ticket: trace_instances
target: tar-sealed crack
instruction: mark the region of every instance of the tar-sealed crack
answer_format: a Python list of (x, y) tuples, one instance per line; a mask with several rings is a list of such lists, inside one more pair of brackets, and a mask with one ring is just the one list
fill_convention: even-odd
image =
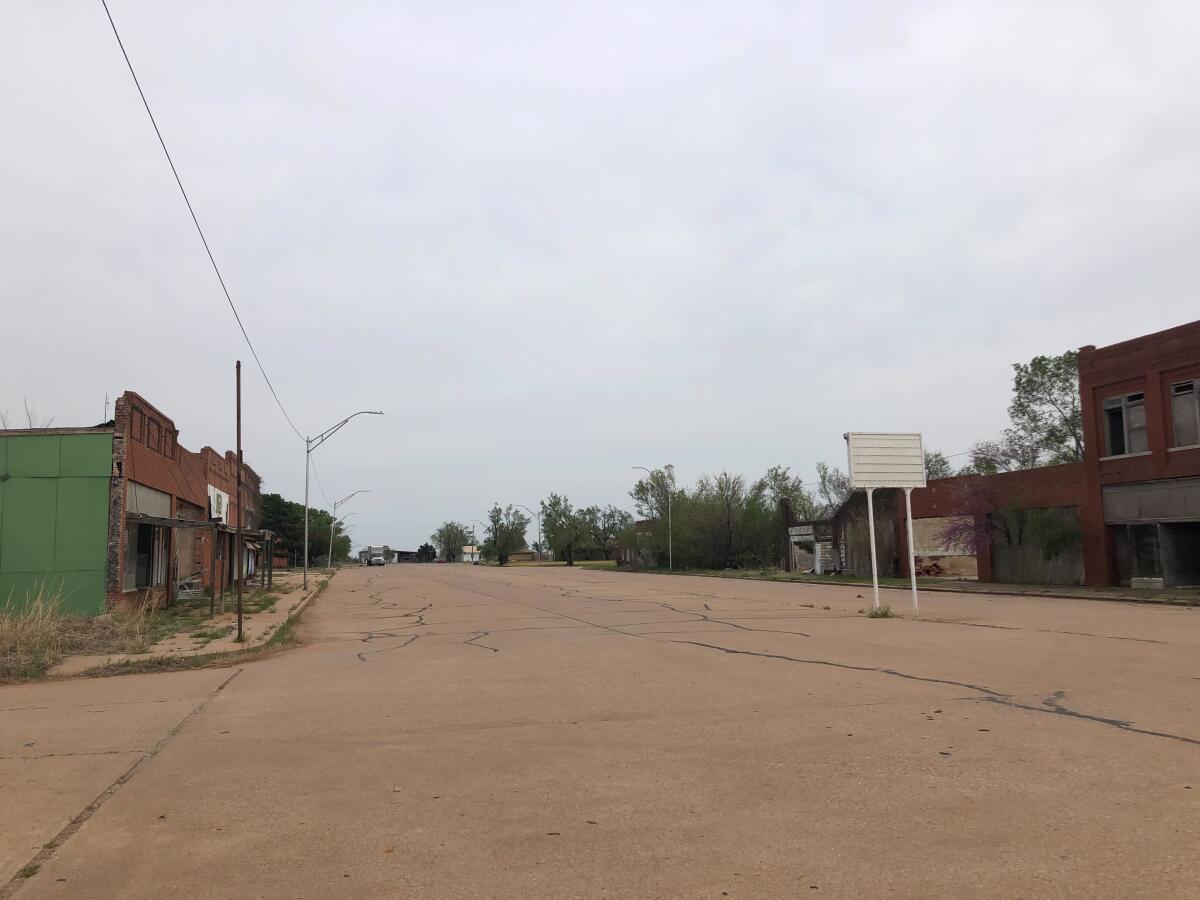
[(484, 644), (476, 643), (481, 639), (488, 636), (492, 632), (486, 631), (475, 632), (475, 636), (462, 642), (463, 644), (476, 647), (496, 653), (500, 652), (499, 648), (492, 647)]
[(730, 648), (696, 641), (672, 640), (671, 643), (687, 644), (720, 651), (728, 654), (753, 656), (795, 663), (882, 674), (907, 680), (960, 687), (979, 692), (982, 696), (978, 699), (1012, 708), (1035, 712), (1062, 715), (1115, 728), (1130, 733), (1163, 738), (1200, 746), (1200, 739), (1153, 730), (1136, 727), (1129, 721), (1088, 714), (1065, 707), (1061, 703), (1066, 691), (1055, 691), (1039, 706), (1021, 703), (1006, 695), (981, 685), (908, 673), (884, 667), (861, 666), (845, 663)]
[(364, 662), (372, 662), (367, 657), (407, 647), (418, 639), (421, 635), (410, 635), (402, 642), (394, 646), (371, 651), (361, 651), (356, 654), (360, 661)]
[(1040, 706), (1024, 704), (1008, 699), (989, 697), (981, 698), (1009, 707), (1028, 711), (1060, 715), (1104, 725), (1135, 734), (1164, 738), (1193, 745), (1200, 746), (1200, 739), (1148, 729), (1138, 728), (1129, 721), (1087, 714), (1064, 706), (1061, 702), (1066, 692), (1056, 691), (1044, 700)]
[[(458, 589), (543, 612), (551, 612), (563, 618), (615, 634), (660, 643), (672, 643), (699, 647), (733, 655), (745, 655), (799, 664), (821, 666), (859, 672), (879, 674), (916, 682), (957, 687), (977, 692), (981, 695), (978, 699), (1016, 709), (1065, 716), (1102, 725), (1135, 734), (1163, 738), (1200, 746), (1200, 739), (1136, 727), (1127, 721), (1088, 714), (1065, 707), (1061, 702), (1065, 692), (1054, 692), (1039, 706), (1020, 703), (1009, 695), (978, 684), (915, 674), (884, 667), (862, 666), (826, 660), (738, 649), (699, 641), (678, 639), (656, 640), (652, 635), (620, 630), (631, 625), (606, 625), (511, 598), (502, 598), (458, 583)], [(565, 597), (618, 603), (637, 602), (660, 607), (681, 615), (694, 616), (693, 621), (706, 621), (753, 633), (771, 633), (812, 637), (808, 634), (777, 629), (757, 629), (713, 617), (697, 611), (682, 610), (662, 601), (599, 597), (581, 594), (577, 589), (561, 593)], [(1057, 632), (1050, 629), (1026, 629), (1010, 626), (987, 626), (1007, 630), (1031, 630), (1091, 637), (1121, 639), (1117, 637), (1076, 632)], [(1147, 643), (1163, 643), (1149, 639), (1124, 638)], [(976, 623), (948, 623), (970, 625)]]

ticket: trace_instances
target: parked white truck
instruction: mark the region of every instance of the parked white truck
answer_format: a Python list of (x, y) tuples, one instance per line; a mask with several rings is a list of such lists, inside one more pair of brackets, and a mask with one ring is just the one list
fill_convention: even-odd
[(387, 561), (387, 548), (384, 546), (368, 546), (365, 561), (367, 566), (380, 565), (385, 565)]

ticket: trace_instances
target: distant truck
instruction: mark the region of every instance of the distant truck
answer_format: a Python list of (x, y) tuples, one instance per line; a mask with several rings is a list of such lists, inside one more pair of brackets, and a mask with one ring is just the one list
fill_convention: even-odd
[(378, 565), (385, 565), (387, 561), (387, 548), (384, 546), (368, 546), (365, 556), (365, 564), (369, 566)]

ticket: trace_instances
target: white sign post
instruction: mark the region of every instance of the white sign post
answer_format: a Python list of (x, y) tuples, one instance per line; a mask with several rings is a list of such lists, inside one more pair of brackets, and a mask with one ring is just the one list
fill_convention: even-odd
[(849, 478), (852, 487), (865, 489), (867, 498), (869, 535), (875, 609), (880, 607), (873, 500), (873, 491), (878, 488), (899, 488), (904, 490), (906, 511), (909, 566), (914, 615), (919, 615), (911, 504), (911, 492), (913, 488), (926, 487), (926, 477), (922, 436), (916, 433), (860, 433), (852, 432), (845, 435), (848, 444)]

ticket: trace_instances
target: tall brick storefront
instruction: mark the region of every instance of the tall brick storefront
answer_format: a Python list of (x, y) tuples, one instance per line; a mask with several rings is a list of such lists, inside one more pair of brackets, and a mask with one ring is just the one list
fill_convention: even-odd
[(1200, 585), (1200, 322), (1193, 323), (1101, 348), (1089, 346), (1080, 349), (1079, 372), (1086, 454), (1084, 463), (1088, 500), (1084, 520), (1084, 555), (1088, 584), (1100, 585), (1136, 583), (1146, 587)]
[[(135, 599), (163, 603), (171, 596), (174, 585), (193, 576), (203, 588), (232, 588), (237, 570), (233, 529), (239, 526), (254, 532), (260, 526), (261, 480), (247, 464), (242, 466), (242, 503), (236, 503), (237, 454), (219, 454), (209, 446), (196, 453), (180, 445), (176, 422), (137, 393), (126, 392), (117, 399), (113, 423), (113, 476), (110, 490), (107, 595), (109, 606)], [(243, 561), (242, 574), (248, 578), (255, 572), (259, 546), (252, 537)]]

